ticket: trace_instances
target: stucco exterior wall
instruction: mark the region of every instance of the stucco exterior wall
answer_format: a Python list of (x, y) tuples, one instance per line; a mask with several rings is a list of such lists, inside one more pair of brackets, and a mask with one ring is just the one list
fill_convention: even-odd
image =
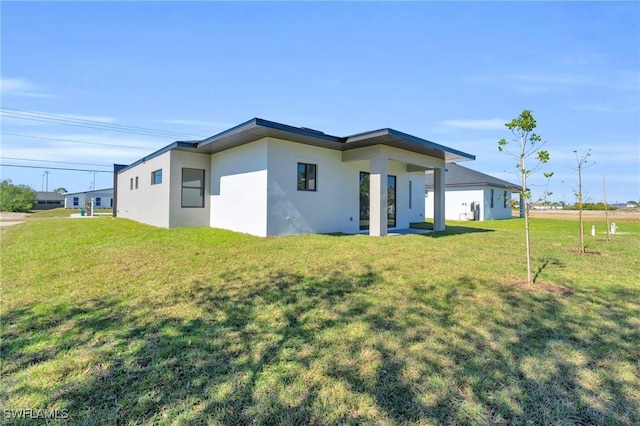
[[(206, 154), (180, 151), (171, 151), (169, 173), (165, 179), (163, 175), (163, 183), (170, 187), (170, 199), (168, 207), (169, 213), (169, 227), (187, 227), (210, 226), (210, 209), (211, 201), (210, 197), (211, 169), (211, 156)], [(204, 207), (182, 207), (182, 168), (199, 169), (204, 170)]]
[[(339, 232), (356, 233), (359, 227), (359, 171), (364, 165), (342, 162), (342, 152), (318, 147), (309, 146), (277, 139), (268, 139), (268, 235), (280, 235)], [(315, 164), (317, 168), (317, 191), (298, 191), (297, 186), (297, 163)]]
[[(484, 189), (484, 209), (485, 213), (482, 220), (494, 220), (507, 219), (512, 217), (512, 211), (510, 202), (511, 198), (511, 193), (507, 190), (507, 207), (504, 206), (504, 194), (505, 188), (489, 187)], [(491, 207), (491, 190), (494, 189), (493, 200), (493, 207)]]
[(267, 236), (267, 140), (260, 140), (252, 143), (227, 150), (210, 156), (211, 181), (210, 210), (210, 226), (239, 232), (243, 232), (259, 236)]
[[(96, 206), (96, 209), (110, 209), (112, 206), (113, 194), (113, 190), (107, 191), (91, 191), (79, 193), (69, 194), (65, 195), (64, 207), (70, 209), (82, 209), (86, 207), (86, 203), (92, 199), (100, 198), (100, 206)], [(78, 199), (78, 204), (74, 206), (73, 200), (76, 196)]]
[[(168, 228), (170, 224), (169, 220), (170, 210), (170, 184), (171, 180), (170, 163), (172, 152), (169, 151), (121, 172), (117, 175), (117, 216), (134, 220), (156, 226)], [(162, 169), (163, 177), (161, 184), (151, 185), (151, 172)], [(136, 189), (135, 184), (136, 176), (138, 180), (138, 188)], [(130, 188), (133, 178), (133, 189)]]
[[(491, 187), (457, 187), (457, 188), (446, 188), (445, 211), (445, 218), (448, 220), (471, 220), (471, 204), (474, 202), (480, 203), (480, 217), (476, 220), (489, 220), (506, 219), (511, 218), (511, 211), (510, 202), (507, 203), (507, 207), (504, 208), (503, 200), (504, 188), (494, 188), (494, 204), (493, 208), (490, 207)], [(433, 217), (433, 195), (431, 190), (425, 197), (425, 207), (427, 217)], [(510, 201), (510, 192), (507, 192), (508, 200)]]
[[(276, 139), (268, 139), (268, 235), (285, 235), (307, 233), (329, 233), (334, 232), (355, 233), (359, 232), (359, 179), (361, 171), (370, 172), (370, 162), (366, 160), (352, 161), (343, 161), (341, 151), (309, 146)], [(409, 173), (405, 163), (391, 160), (388, 164), (388, 174), (396, 176), (396, 229), (408, 228), (410, 222), (424, 221), (424, 205), (422, 201), (424, 184), (424, 172)], [(297, 186), (297, 163), (315, 164), (317, 168), (317, 191), (298, 191)], [(409, 210), (409, 180), (412, 181), (412, 206)]]

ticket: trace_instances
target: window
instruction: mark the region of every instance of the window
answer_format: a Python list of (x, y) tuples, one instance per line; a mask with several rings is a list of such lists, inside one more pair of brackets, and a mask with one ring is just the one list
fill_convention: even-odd
[(201, 169), (182, 168), (182, 207), (204, 207), (204, 185), (205, 171)]
[(409, 180), (409, 209), (412, 209), (412, 182), (413, 181)]
[(78, 206), (79, 204), (79, 197), (73, 197), (73, 206)]
[(101, 205), (101, 198), (99, 197), (98, 196), (95, 200), (95, 205), (96, 207), (100, 207)]
[(315, 164), (298, 163), (297, 174), (297, 189), (300, 191), (316, 191), (317, 167)]
[(130, 190), (133, 190), (134, 188), (134, 181), (132, 177), (130, 180)]
[(135, 178), (135, 189), (138, 189), (138, 182), (139, 180), (137, 175)]
[(152, 185), (161, 184), (162, 182), (162, 169), (158, 169), (160, 170), (153, 171), (151, 175), (151, 183)]
[(503, 207), (506, 208), (507, 208), (508, 200), (508, 196), (507, 191), (504, 191), (503, 196)]
[(111, 198), (110, 201), (110, 208), (114, 207), (113, 206), (113, 198)]
[(490, 208), (493, 208), (494, 206), (494, 189), (491, 189), (490, 192)]

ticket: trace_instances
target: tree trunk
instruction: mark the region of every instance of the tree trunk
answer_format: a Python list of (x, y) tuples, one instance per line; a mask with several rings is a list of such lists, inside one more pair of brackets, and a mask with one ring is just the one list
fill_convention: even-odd
[(578, 191), (579, 213), (579, 223), (580, 231), (579, 229), (580, 240), (579, 253), (583, 254), (585, 253), (584, 240), (583, 212), (583, 198), (582, 194), (581, 171), (581, 163), (578, 167), (579, 183)]
[(529, 233), (530, 221), (530, 209), (527, 195), (526, 190), (526, 186), (527, 182), (525, 170), (525, 163), (524, 156), (521, 156), (522, 189), (524, 195), (523, 200), (524, 204), (525, 220), (525, 232), (526, 250), (527, 272), (527, 285), (532, 285), (533, 283), (531, 263), (530, 232)]

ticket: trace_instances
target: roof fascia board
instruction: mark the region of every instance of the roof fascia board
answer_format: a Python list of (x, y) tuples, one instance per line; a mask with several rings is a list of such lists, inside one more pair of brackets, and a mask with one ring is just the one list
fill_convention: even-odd
[(303, 136), (316, 138), (339, 143), (344, 143), (345, 138), (329, 135), (321, 132), (292, 126), (258, 118), (254, 118), (250, 120), (218, 134), (205, 139), (198, 143), (198, 147), (203, 147), (212, 143), (219, 139), (239, 133), (250, 129), (259, 127), (267, 129), (277, 130), (299, 135)]
[(385, 128), (356, 134), (347, 137), (346, 143), (365, 141), (368, 139), (388, 135), (403, 139), (416, 144), (419, 145), (449, 153), (471, 160), (475, 160), (475, 155), (470, 154), (444, 146), (412, 135), (389, 128)]
[(428, 140), (424, 139), (408, 134), (392, 129), (388, 129), (390, 135), (392, 135), (412, 142), (421, 145), (425, 145), (428, 147), (436, 149), (453, 154), (472, 160), (476, 159), (475, 155), (470, 154), (441, 145)]
[(151, 159), (177, 148), (197, 148), (197, 142), (188, 142), (176, 141), (152, 153), (121, 169), (117, 173), (119, 174), (132, 168)]
[(113, 188), (104, 188), (106, 189), (91, 190), (83, 191), (72, 193), (66, 193), (62, 195), (67, 196), (82, 194), (97, 192), (109, 191), (113, 191)]

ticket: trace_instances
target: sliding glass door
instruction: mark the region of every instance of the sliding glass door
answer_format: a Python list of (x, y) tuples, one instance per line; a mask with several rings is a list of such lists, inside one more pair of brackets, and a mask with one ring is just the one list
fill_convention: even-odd
[[(364, 230), (369, 229), (370, 213), (370, 174), (367, 172), (360, 172), (359, 186), (360, 196), (360, 214), (359, 229)], [(392, 228), (396, 227), (396, 176), (388, 175), (387, 214), (387, 227)]]

